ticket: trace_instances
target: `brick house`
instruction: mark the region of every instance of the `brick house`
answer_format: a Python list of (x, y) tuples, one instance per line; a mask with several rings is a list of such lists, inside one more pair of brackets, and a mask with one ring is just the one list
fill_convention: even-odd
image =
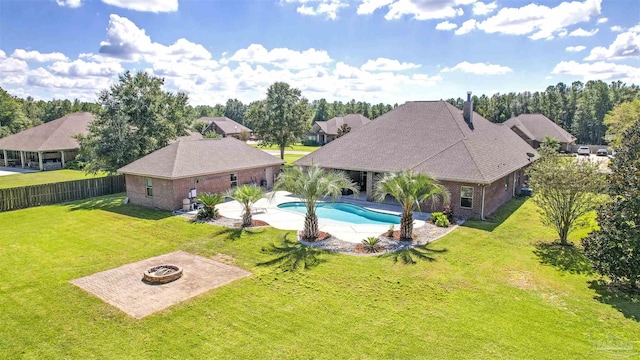
[(546, 136), (550, 137), (557, 140), (561, 151), (571, 152), (571, 145), (575, 144), (576, 138), (554, 122), (542, 114), (522, 114), (516, 117), (513, 117), (503, 123), (503, 125), (511, 129), (534, 148), (538, 148)]
[(242, 132), (247, 132), (245, 133), (251, 134), (252, 130), (249, 128), (233, 120), (226, 117), (202, 117), (197, 120), (205, 122), (207, 126), (204, 131), (204, 133), (210, 132), (214, 132), (225, 137), (234, 137), (237, 139), (239, 139)]
[(473, 111), (473, 104), (469, 97), (462, 111), (444, 101), (424, 101), (408, 102), (385, 114), (348, 136), (337, 139), (308, 155), (296, 161), (294, 165), (307, 166), (315, 164), (325, 168), (347, 171), (365, 192), (367, 199), (371, 201), (375, 180), (381, 173), (410, 170), (432, 176), (449, 190), (455, 214), (464, 217), (477, 217), (483, 219), (511, 198), (519, 193), (524, 181), (524, 168), (540, 156), (533, 148), (507, 127), (492, 123)]
[(190, 191), (195, 189), (198, 194), (203, 192), (220, 193), (234, 186), (251, 183), (271, 188), (283, 161), (232, 137), (219, 139), (184, 140), (173, 143), (119, 169), (118, 172), (125, 175), (126, 192), (130, 202), (136, 204), (148, 207), (170, 210), (181, 208), (183, 199), (188, 198)]
[(307, 135), (307, 139), (315, 141), (320, 144), (325, 144), (335, 140), (338, 136), (339, 130), (344, 127), (348, 128), (349, 132), (354, 131), (371, 122), (371, 120), (360, 114), (348, 114), (350, 115), (335, 117), (325, 121), (315, 121), (312, 126), (312, 130)]

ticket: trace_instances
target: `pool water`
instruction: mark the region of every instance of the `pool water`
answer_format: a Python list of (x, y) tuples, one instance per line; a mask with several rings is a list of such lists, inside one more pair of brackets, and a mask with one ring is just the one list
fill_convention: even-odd
[[(328, 219), (356, 224), (368, 224), (381, 225), (400, 224), (400, 216), (396, 215), (369, 210), (356, 205), (339, 203), (316, 203), (316, 213), (318, 217)], [(306, 205), (302, 202), (289, 202), (278, 205), (278, 208), (286, 210), (294, 211), (299, 213), (306, 214)]]

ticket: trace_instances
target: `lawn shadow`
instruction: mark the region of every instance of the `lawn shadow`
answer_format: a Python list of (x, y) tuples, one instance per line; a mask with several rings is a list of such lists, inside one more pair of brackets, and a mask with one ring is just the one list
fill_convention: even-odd
[(108, 196), (96, 197), (64, 204), (69, 206), (70, 211), (97, 210), (101, 210), (142, 219), (151, 220), (161, 220), (173, 216), (170, 211), (154, 209), (132, 204), (124, 204), (123, 202), (124, 198), (120, 196), (106, 195)]
[(533, 252), (539, 259), (540, 263), (553, 266), (562, 271), (566, 271), (575, 274), (593, 274), (594, 271), (590, 262), (584, 255), (581, 249), (575, 246), (564, 246), (557, 243), (551, 243), (539, 241), (539, 242), (535, 244), (535, 249)]
[(468, 220), (461, 226), (492, 232), (521, 207), (529, 197), (516, 197), (513, 198), (503, 205), (495, 212), (490, 216), (486, 217), (484, 221), (478, 220)]
[(640, 293), (637, 289), (635, 292), (629, 291), (624, 291), (617, 287), (608, 284), (602, 280), (594, 280), (589, 282), (589, 288), (594, 290), (597, 295), (593, 297), (600, 302), (611, 306), (623, 314), (627, 318), (640, 322)]
[(418, 261), (426, 261), (431, 262), (436, 261), (434, 255), (441, 253), (449, 251), (445, 249), (434, 249), (428, 248), (429, 244), (421, 246), (414, 246), (416, 247), (409, 246), (403, 247), (398, 250), (381, 255), (380, 258), (391, 258), (394, 264), (400, 262), (407, 265), (412, 265), (417, 264)]
[[(243, 233), (251, 235), (255, 235), (264, 232), (264, 229), (255, 229), (239, 227), (238, 228), (234, 227), (233, 228), (229, 227), (222, 227), (219, 231), (213, 234), (215, 236), (224, 235), (226, 240), (233, 241), (237, 240), (241, 237)], [(196, 223), (198, 222), (193, 222)]]
[(274, 259), (264, 262), (258, 263), (257, 266), (267, 266), (278, 265), (279, 268), (285, 271), (290, 271), (294, 272), (301, 269), (311, 269), (327, 261), (323, 256), (333, 253), (324, 250), (307, 246), (297, 241), (293, 241), (288, 239), (289, 234), (285, 234), (280, 244), (275, 243), (262, 248), (262, 252), (271, 255), (275, 255)]

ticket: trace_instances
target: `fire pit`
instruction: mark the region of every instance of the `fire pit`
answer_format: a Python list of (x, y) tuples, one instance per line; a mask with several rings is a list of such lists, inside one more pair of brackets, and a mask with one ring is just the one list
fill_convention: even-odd
[(165, 284), (174, 281), (178, 279), (182, 276), (183, 272), (182, 268), (174, 265), (159, 265), (148, 269), (144, 272), (143, 279), (145, 282), (153, 284)]

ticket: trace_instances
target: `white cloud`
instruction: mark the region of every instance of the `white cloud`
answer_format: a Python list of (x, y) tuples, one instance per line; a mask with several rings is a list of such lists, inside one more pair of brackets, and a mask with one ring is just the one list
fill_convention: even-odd
[(476, 21), (475, 19), (471, 19), (466, 21), (455, 31), (455, 35), (461, 35), (466, 34), (470, 32), (476, 28)]
[(464, 5), (469, 5), (477, 0), (439, 0), (435, 1), (415, 0), (396, 0), (388, 5), (389, 9), (384, 19), (391, 20), (399, 19), (406, 15), (418, 20), (443, 19), (456, 17), (464, 14), (464, 10), (459, 6)]
[(62, 7), (77, 8), (81, 6), (82, 4), (82, 0), (56, 0), (57, 5), (61, 6)]
[(164, 12), (174, 12), (178, 11), (178, 0), (102, 0), (103, 3), (117, 7), (138, 11), (145, 12), (151, 12), (155, 13)]
[(339, 10), (342, 8), (348, 7), (350, 5), (348, 3), (341, 0), (318, 0), (317, 6), (309, 6), (304, 4), (313, 2), (309, 0), (289, 0), (289, 2), (298, 1), (302, 3), (297, 9), (297, 12), (304, 15), (315, 16), (326, 16), (327, 19), (336, 20)]
[(28, 85), (50, 89), (66, 89), (87, 90), (95, 93), (96, 89), (103, 89), (108, 87), (110, 83), (109, 79), (102, 77), (72, 78), (61, 76), (56, 76), (45, 69), (41, 67), (40, 68), (27, 72), (26, 83)]
[(611, 25), (610, 30), (613, 32), (620, 32), (624, 31), (624, 28), (620, 26), (616, 25), (612, 26)]
[(4, 51), (0, 50), (0, 59), (2, 59), (6, 58), (6, 53)]
[(24, 61), (19, 59), (2, 57), (0, 60), (0, 75), (7, 73), (12, 73), (26, 71), (28, 68), (28, 64)]
[(65, 61), (69, 59), (63, 54), (59, 52), (45, 53), (41, 53), (37, 51), (28, 51), (21, 49), (17, 49), (12, 53), (11, 57), (18, 59), (27, 61), (40, 62), (61, 61)]
[(260, 44), (251, 44), (248, 48), (238, 50), (231, 56), (230, 60), (238, 62), (257, 63), (270, 64), (277, 67), (296, 69), (305, 69), (317, 64), (324, 64), (333, 62), (326, 51), (318, 50), (312, 48), (302, 51), (298, 51), (285, 48), (276, 48), (268, 50)]
[(494, 11), (497, 7), (497, 3), (495, 1), (490, 3), (477, 2), (473, 4), (473, 6), (472, 11), (474, 15), (486, 15)]
[(562, 61), (555, 66), (552, 72), (554, 74), (560, 74), (574, 76), (580, 76), (584, 80), (621, 80), (625, 82), (631, 82), (636, 83), (640, 82), (640, 67), (636, 67), (605, 62), (587, 63), (580, 63), (573, 61)]
[(577, 1), (567, 2), (563, 2), (555, 7), (551, 8), (547, 6), (532, 3), (519, 8), (503, 8), (499, 10), (497, 14), (477, 24), (477, 28), (488, 33), (497, 33), (515, 35), (528, 35), (532, 40), (545, 39), (550, 39), (570, 26), (580, 23), (590, 21), (591, 18), (600, 14), (602, 0), (585, 0), (582, 2)]
[(124, 71), (124, 68), (118, 63), (113, 62), (109, 63), (104, 63), (86, 62), (80, 59), (70, 62), (56, 62), (49, 66), (49, 69), (52, 74), (73, 77), (87, 77), (91, 76), (108, 77), (112, 77)]
[(361, 4), (357, 7), (357, 14), (362, 15), (366, 15), (374, 13), (378, 9), (386, 6), (390, 4), (396, 0), (363, 0)]
[(206, 60), (211, 58), (211, 54), (202, 45), (193, 43), (185, 39), (178, 39), (174, 44), (167, 46), (153, 42), (143, 29), (138, 28), (135, 24), (128, 19), (111, 13), (107, 33), (107, 40), (100, 43), (100, 54), (107, 56), (128, 60), (137, 61), (143, 59), (147, 61), (152, 61), (157, 57), (165, 59), (167, 58), (199, 60)]
[(444, 21), (437, 24), (435, 28), (436, 30), (440, 30), (447, 31), (452, 30), (458, 27), (457, 25), (448, 21)]
[(605, 17), (601, 17), (603, 18), (599, 18), (597, 21), (598, 24), (602, 24), (608, 22), (609, 19)]
[(580, 52), (586, 49), (586, 46), (579, 45), (577, 46), (569, 46), (564, 49), (568, 52)]
[(598, 33), (599, 29), (595, 29), (590, 31), (585, 30), (581, 28), (579, 28), (577, 29), (572, 31), (568, 34), (569, 36), (578, 37), (590, 37)]
[(584, 59), (590, 61), (596, 60), (619, 59), (640, 57), (640, 33), (632, 31), (628, 31), (618, 35), (611, 45), (608, 48), (604, 47), (596, 47), (592, 49), (589, 55)]
[(414, 69), (421, 67), (421, 65), (412, 63), (397, 61), (399, 60), (384, 58), (378, 58), (374, 60), (368, 60), (365, 64), (361, 66), (361, 69), (367, 71), (400, 71)]
[(499, 65), (484, 63), (470, 63), (465, 61), (460, 63), (459, 63), (453, 67), (447, 67), (441, 70), (441, 72), (447, 72), (460, 71), (473, 74), (480, 75), (500, 75), (512, 72), (512, 69), (508, 67)]

